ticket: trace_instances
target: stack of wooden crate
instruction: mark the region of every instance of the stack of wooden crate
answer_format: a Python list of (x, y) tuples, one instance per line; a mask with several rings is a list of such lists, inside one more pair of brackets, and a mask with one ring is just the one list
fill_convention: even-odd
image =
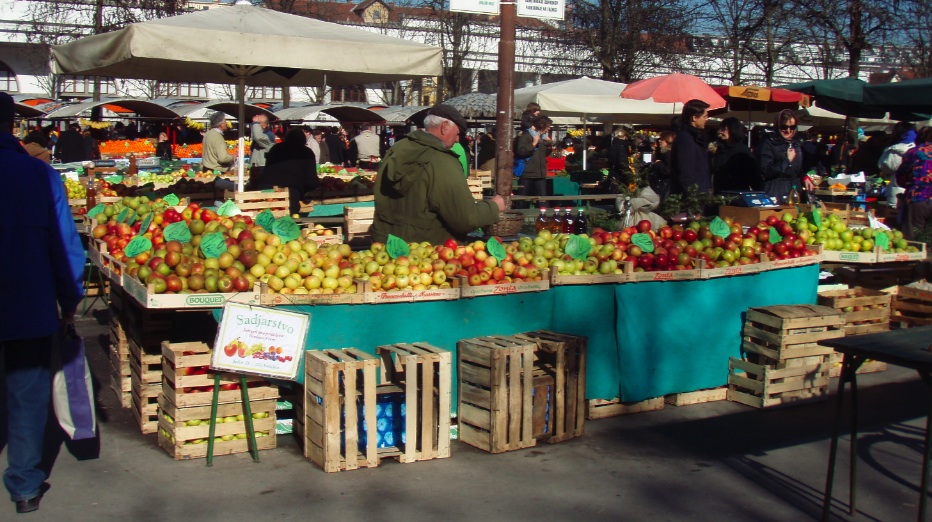
[(901, 285), (886, 290), (892, 297), (892, 314), (891, 321), (898, 323), (902, 327), (922, 326), (932, 324), (932, 290), (928, 289), (928, 283), (923, 282), (915, 285)]
[(344, 220), (345, 242), (351, 245), (355, 248), (368, 248), (372, 242), (372, 229), (374, 218), (374, 207), (358, 207), (344, 206)]
[[(211, 355), (209, 346), (201, 342), (188, 342), (178, 343), (162, 342), (162, 393), (158, 398), (158, 444), (177, 460), (206, 457), (215, 374), (209, 370)], [(222, 373), (215, 435), (214, 456), (249, 452), (239, 374)], [(258, 450), (276, 448), (276, 401), (279, 390), (260, 377), (248, 376), (246, 382)]]
[(225, 191), (224, 198), (233, 201), (236, 206), (243, 212), (251, 215), (255, 215), (264, 210), (269, 209), (275, 217), (290, 215), (289, 208), (289, 193), (287, 189), (275, 187), (277, 188), (266, 190), (238, 192), (230, 191)]
[(816, 305), (780, 305), (749, 309), (743, 331), (742, 349), (746, 354), (747, 360), (732, 357), (729, 362), (729, 370), (727, 399), (759, 408), (767, 408), (826, 396), (829, 379), (828, 355), (834, 350), (819, 344), (820, 341), (844, 336), (845, 317), (833, 308)]
[(110, 341), (109, 354), (111, 374), (111, 387), (116, 394), (122, 407), (128, 408), (132, 406), (132, 393), (129, 345), (128, 340), (117, 316), (112, 314), (110, 320)]

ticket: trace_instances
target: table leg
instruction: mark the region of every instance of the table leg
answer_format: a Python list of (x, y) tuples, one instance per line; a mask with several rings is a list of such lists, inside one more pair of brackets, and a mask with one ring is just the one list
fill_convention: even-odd
[(920, 492), (920, 497), (918, 519), (919, 522), (924, 522), (926, 513), (929, 481), (929, 464), (932, 459), (932, 437), (929, 436), (932, 431), (932, 376), (927, 372), (919, 371), (920, 375), (927, 386), (927, 421), (925, 443)]
[(844, 392), (846, 383), (851, 380), (861, 362), (856, 356), (845, 354), (843, 361), (841, 374), (839, 379), (836, 406), (835, 416), (833, 424), (832, 439), (830, 445), (830, 452), (823, 505), (822, 520), (826, 522), (829, 520), (831, 509), (831, 503), (838, 442), (840, 431)]
[(849, 514), (854, 515), (856, 511), (856, 490), (857, 470), (858, 454), (857, 450), (858, 432), (858, 406), (857, 369), (860, 364), (858, 364), (849, 370), (851, 397), (850, 441), (849, 490)]

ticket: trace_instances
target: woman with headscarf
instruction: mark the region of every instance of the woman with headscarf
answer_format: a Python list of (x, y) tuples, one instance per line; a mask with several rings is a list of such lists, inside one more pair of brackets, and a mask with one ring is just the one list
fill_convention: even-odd
[(744, 126), (737, 118), (731, 117), (722, 121), (717, 134), (717, 144), (716, 151), (712, 158), (712, 172), (714, 193), (720, 193), (724, 191), (761, 191), (765, 187), (760, 171), (760, 167), (746, 143), (747, 137)]
[(927, 225), (932, 223), (932, 127), (924, 127), (918, 132), (915, 142), (915, 146), (907, 151), (904, 155), (901, 163), (896, 172), (896, 179), (899, 186), (904, 188), (905, 207), (901, 227), (905, 239), (913, 240), (923, 233)]
[(770, 196), (783, 203), (794, 185), (799, 189), (814, 190), (814, 185), (810, 178), (802, 171), (802, 154), (800, 145), (796, 142), (797, 128), (797, 120), (794, 110), (783, 110), (776, 116), (773, 130), (766, 133), (758, 149), (757, 155), (759, 164), (764, 182), (764, 191)]

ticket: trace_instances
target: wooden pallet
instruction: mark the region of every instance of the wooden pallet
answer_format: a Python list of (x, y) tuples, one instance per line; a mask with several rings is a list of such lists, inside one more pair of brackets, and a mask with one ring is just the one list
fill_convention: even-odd
[(526, 340), (537, 343), (537, 360), (553, 369), (555, 382), (554, 399), (554, 426), (551, 436), (545, 440), (550, 443), (557, 443), (580, 436), (584, 433), (584, 427), (587, 410), (585, 396), (586, 391), (587, 337), (570, 335), (544, 330), (539, 330), (513, 336), (520, 340)]
[(425, 343), (386, 345), (377, 347), (376, 352), (381, 358), (381, 382), (393, 384), (403, 390), (406, 414), (404, 427), (405, 443), (391, 450), (379, 449), (380, 457), (397, 456), (400, 462), (406, 463), (450, 457), (450, 418), (452, 375), (452, 353)]
[[(209, 370), (211, 356), (210, 349), (205, 343), (197, 342), (176, 343), (162, 342), (162, 371), (162, 394), (177, 407), (188, 407), (212, 404), (215, 372)], [(239, 388), (241, 375), (223, 372), (220, 379), (221, 387), (218, 397), (219, 403), (235, 403), (242, 401), (242, 393)], [(248, 396), (251, 401), (278, 398), (278, 390), (276, 386), (270, 385), (266, 379), (256, 376), (247, 376)]]
[(228, 200), (233, 200), (234, 204), (244, 213), (255, 214), (267, 209), (271, 211), (273, 216), (278, 217), (290, 215), (289, 208), (289, 193), (287, 189), (282, 189), (277, 187), (268, 191), (246, 191), (242, 192), (224, 191), (224, 198)]
[[(163, 396), (158, 399), (158, 411), (159, 443), (175, 460), (182, 460), (206, 457), (211, 411), (210, 405), (179, 408)], [(214, 455), (221, 455), (248, 452), (243, 402), (218, 404)], [(272, 449), (276, 447), (275, 429), (276, 419), (276, 399), (250, 401), (250, 408), (253, 415), (253, 427), (257, 436), (257, 449)]]
[(665, 403), (676, 407), (726, 400), (727, 391), (727, 387), (723, 386), (721, 387), (667, 395), (663, 398)]
[[(371, 435), (366, 438), (365, 448), (360, 451), (358, 442), (361, 422), (367, 434), (376, 434), (376, 391), (377, 373), (380, 363), (379, 358), (354, 348), (347, 348), (342, 350), (310, 350), (305, 352), (305, 389), (303, 409), (304, 413), (304, 451), (306, 457), (327, 472), (333, 472), (379, 466), (380, 460), (376, 446), (376, 437)], [(360, 404), (365, 412), (360, 420), (358, 410)]]
[(797, 402), (827, 398), (829, 378), (829, 364), (825, 361), (818, 364), (798, 366), (780, 369), (774, 369), (768, 366), (755, 364), (732, 357), (729, 362), (729, 370), (727, 399), (736, 402), (763, 409), (788, 405)]
[(818, 303), (835, 309), (844, 314), (845, 320), (845, 335), (858, 335), (889, 330), (892, 296), (888, 293), (867, 288), (856, 287), (848, 290), (838, 290), (822, 292), (818, 294)]
[(591, 420), (600, 419), (617, 416), (660, 410), (664, 408), (664, 397), (658, 397), (635, 402), (623, 402), (618, 398), (606, 400), (604, 399), (592, 399), (588, 401), (588, 409), (587, 418)]
[(492, 453), (499, 453), (536, 446), (536, 440), (533, 435), (533, 370), (537, 345), (531, 342), (502, 337), (491, 336), (462, 340), (457, 343), (459, 387), (458, 407), (459, 437), (463, 442)]
[(823, 356), (833, 352), (831, 348), (820, 345), (820, 341), (844, 336), (844, 318), (841, 313), (830, 307), (813, 305), (796, 305), (788, 306), (775, 306), (749, 309), (743, 329), (742, 349), (749, 354), (755, 354), (760, 357), (751, 357), (755, 362), (781, 367), (787, 366), (786, 360), (806, 357)]

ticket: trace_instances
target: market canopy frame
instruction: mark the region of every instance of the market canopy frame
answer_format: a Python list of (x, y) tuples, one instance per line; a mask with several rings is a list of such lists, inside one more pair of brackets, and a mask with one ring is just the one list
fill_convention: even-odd
[[(237, 120), (244, 121), (245, 86), (329, 86), (377, 83), (420, 77), (438, 76), (442, 72), (440, 48), (363, 30), (252, 6), (246, 1), (232, 6), (216, 8), (133, 24), (113, 32), (89, 36), (52, 48), (53, 72), (57, 74), (72, 74), (196, 83), (235, 84), (240, 108)], [(239, 161), (239, 190), (243, 190), (243, 167)], [(197, 34), (196, 38), (166, 38), (176, 34)], [(240, 125), (239, 135), (242, 140), (245, 125)]]
[(43, 119), (70, 119), (78, 117), (79, 115), (96, 107), (106, 107), (111, 106), (129, 111), (141, 118), (149, 118), (172, 119), (177, 118), (178, 114), (173, 110), (161, 105), (145, 100), (130, 98), (121, 98), (117, 99), (105, 99), (97, 101), (87, 101), (63, 106), (55, 110), (49, 111)]

